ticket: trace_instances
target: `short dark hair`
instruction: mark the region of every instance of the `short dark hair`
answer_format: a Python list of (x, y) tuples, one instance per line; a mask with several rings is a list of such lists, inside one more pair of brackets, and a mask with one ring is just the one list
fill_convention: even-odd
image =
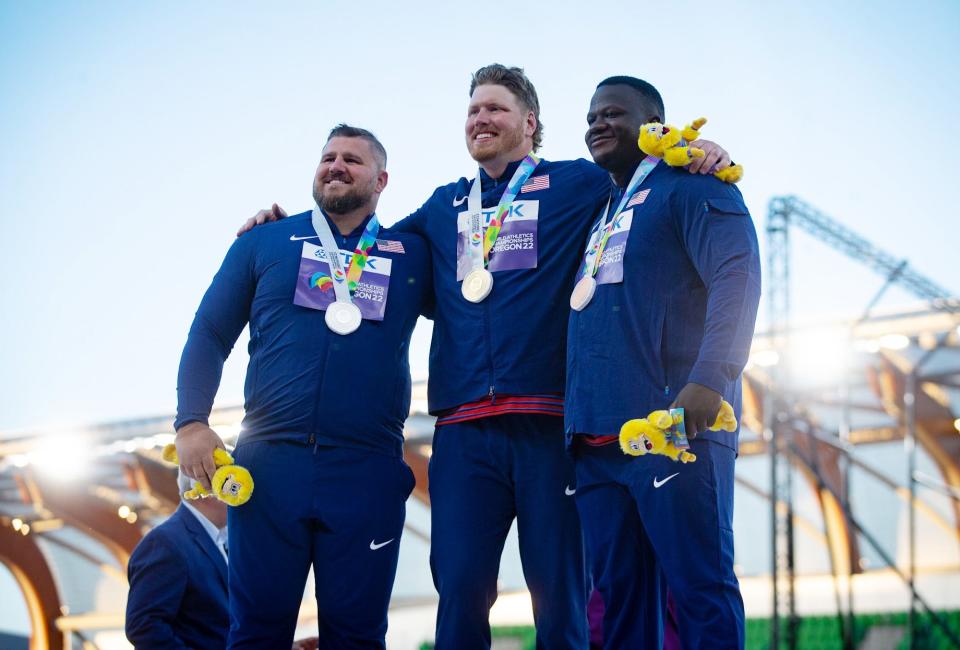
[(469, 94), (472, 95), (477, 86), (488, 84), (504, 86), (515, 96), (522, 106), (534, 113), (537, 125), (532, 137), (534, 151), (538, 150), (542, 144), (543, 125), (540, 119), (540, 108), (536, 89), (521, 67), (508, 67), (501, 64), (491, 64), (478, 69), (472, 76)]
[(604, 86), (619, 85), (626, 85), (631, 87), (638, 91), (649, 104), (651, 108), (655, 109), (658, 113), (661, 120), (665, 120), (665, 110), (663, 101), (661, 95), (653, 85), (636, 77), (621, 75), (606, 78), (597, 85), (597, 89)]
[(327, 142), (336, 137), (362, 138), (368, 141), (371, 145), (375, 153), (380, 160), (381, 168), (385, 170), (387, 159), (386, 149), (371, 131), (361, 128), (352, 126), (345, 123), (340, 123), (333, 128), (328, 135)]

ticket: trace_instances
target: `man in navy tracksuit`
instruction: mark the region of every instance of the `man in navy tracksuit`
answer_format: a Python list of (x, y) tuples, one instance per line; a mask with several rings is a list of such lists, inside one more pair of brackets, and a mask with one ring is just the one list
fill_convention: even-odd
[[(231, 648), (290, 648), (309, 567), (315, 568), (320, 648), (384, 648), (388, 602), (395, 574), (407, 498), (415, 483), (412, 473), (402, 460), (403, 428), (410, 404), (408, 345), (415, 322), (432, 305), (430, 255), (422, 239), (404, 232), (380, 238), (373, 212), (387, 180), (383, 147), (370, 132), (341, 125), (330, 133), (314, 182), (315, 210), (257, 230), (234, 242), (198, 309), (182, 358), (178, 380), (177, 448), (184, 472), (209, 487), (213, 449), (223, 443), (206, 424), (225, 360), (243, 327), (249, 322), (250, 336), (243, 428), (234, 456), (250, 470), (256, 485), (249, 503), (229, 510)], [(328, 317), (338, 307), (345, 319)], [(340, 275), (335, 264), (338, 254), (343, 261)]]
[[(601, 256), (593, 298), (579, 311), (571, 310), (567, 340), (566, 431), (574, 449), (577, 480), (576, 499), (593, 576), (605, 602), (605, 643), (608, 648), (661, 648), (665, 588), (669, 588), (677, 606), (681, 640), (684, 648), (736, 648), (744, 646), (743, 605), (733, 567), (732, 508), (737, 432), (708, 432), (723, 398), (731, 403), (739, 419), (741, 400), (740, 374), (748, 356), (760, 293), (759, 253), (753, 224), (738, 189), (714, 178), (688, 174), (659, 163), (639, 185), (633, 185)], [(643, 158), (635, 143), (640, 124), (663, 120), (663, 103), (653, 86), (631, 77), (615, 77), (601, 83), (592, 99), (586, 141), (595, 160), (609, 171), (614, 184), (610, 212), (618, 205)], [(622, 423), (668, 407), (682, 407), (696, 462), (683, 464), (655, 454), (637, 458), (622, 454), (616, 439)]]
[[(582, 545), (574, 500), (575, 475), (563, 444), (564, 341), (567, 297), (590, 218), (606, 198), (609, 183), (603, 170), (584, 160), (568, 162), (539, 161), (520, 186), (487, 264), (495, 282), (489, 296), (477, 303), (462, 296), (467, 236), (464, 227), (474, 180), (465, 178), (437, 189), (428, 202), (395, 228), (417, 232), (428, 239), (433, 260), (437, 306), (430, 356), (429, 409), (438, 416), (429, 471), (432, 518), (431, 565), (439, 597), (436, 643), (438, 650), (467, 650), (490, 647), (489, 611), (496, 598), (500, 556), (513, 519), (517, 519), (520, 554), (533, 605), (538, 647), (580, 649), (588, 647)], [(480, 164), (479, 177), (484, 222), (488, 225), (527, 155), (539, 146), (541, 129), (535, 89), (519, 70), (490, 65), (475, 74), (466, 126), (467, 149)]]

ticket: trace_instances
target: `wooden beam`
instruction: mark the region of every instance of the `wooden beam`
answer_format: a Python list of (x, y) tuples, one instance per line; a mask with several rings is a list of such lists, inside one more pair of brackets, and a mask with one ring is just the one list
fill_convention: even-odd
[(849, 500), (838, 461), (843, 451), (816, 438), (805, 431), (795, 430), (793, 438), (794, 446), (794, 461), (818, 498), (826, 529), (833, 566), (836, 573), (843, 576), (861, 572), (859, 551), (856, 534), (852, 523), (846, 515), (843, 504)]
[(92, 494), (89, 487), (78, 488), (74, 485), (41, 478), (34, 475), (31, 481), (35, 486), (43, 508), (54, 516), (64, 520), (67, 525), (73, 526), (100, 543), (116, 558), (121, 569), (125, 573), (130, 555), (142, 537), (141, 527), (130, 523), (118, 516), (115, 504), (108, 502)]
[(10, 570), (22, 593), (26, 604), (31, 625), (30, 650), (62, 650), (64, 646), (64, 634), (56, 628), (55, 621), (61, 614), (61, 603), (55, 580), (50, 567), (32, 535), (23, 535), (9, 526), (0, 526), (0, 561)]

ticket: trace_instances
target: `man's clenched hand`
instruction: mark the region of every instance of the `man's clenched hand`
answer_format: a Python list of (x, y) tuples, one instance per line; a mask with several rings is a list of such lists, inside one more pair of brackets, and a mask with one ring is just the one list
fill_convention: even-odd
[(207, 491), (211, 491), (211, 480), (216, 470), (213, 456), (215, 448), (225, 449), (223, 442), (220, 438), (210, 427), (199, 422), (191, 422), (179, 429), (176, 436), (175, 443), (181, 471), (187, 476), (199, 482)]
[(707, 430), (716, 420), (721, 407), (722, 397), (719, 393), (699, 384), (689, 382), (680, 392), (670, 408), (684, 408), (685, 429), (688, 436), (694, 437), (699, 433)]

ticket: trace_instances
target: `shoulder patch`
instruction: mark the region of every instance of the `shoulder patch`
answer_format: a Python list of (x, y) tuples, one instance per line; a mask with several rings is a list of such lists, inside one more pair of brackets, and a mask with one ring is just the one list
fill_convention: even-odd
[(545, 190), (550, 188), (550, 179), (549, 174), (544, 174), (542, 175), (532, 177), (521, 186), (520, 192), (523, 193)]
[(650, 194), (651, 188), (648, 188), (641, 191), (635, 193), (625, 206), (625, 209), (638, 205), (643, 204), (649, 194)]
[(402, 242), (395, 240), (389, 240), (377, 239), (376, 242), (379, 252), (387, 252), (400, 254), (404, 254), (405, 250)]

